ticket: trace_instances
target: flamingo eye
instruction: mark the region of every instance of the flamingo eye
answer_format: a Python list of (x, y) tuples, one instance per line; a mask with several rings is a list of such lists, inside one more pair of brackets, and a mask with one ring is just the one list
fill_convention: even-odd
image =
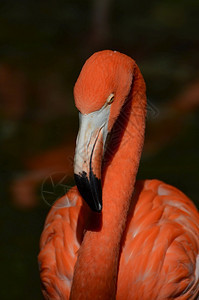
[(107, 100), (107, 105), (110, 105), (114, 100), (114, 95), (115, 94), (111, 93)]

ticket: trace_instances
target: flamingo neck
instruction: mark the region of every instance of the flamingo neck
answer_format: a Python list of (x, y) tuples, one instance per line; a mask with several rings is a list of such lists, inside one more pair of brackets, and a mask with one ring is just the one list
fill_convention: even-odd
[(107, 151), (102, 172), (102, 186), (103, 211), (101, 215), (94, 213), (92, 217), (94, 221), (95, 227), (86, 231), (82, 244), (79, 251), (75, 269), (70, 299), (80, 300), (101, 299), (106, 300), (115, 299), (120, 248), (122, 235), (124, 231), (135, 182), (144, 139), (146, 98), (145, 93), (145, 84), (141, 74), (137, 66), (135, 66), (132, 88), (128, 98), (114, 127), (112, 141), (115, 141), (115, 146), (113, 151)]

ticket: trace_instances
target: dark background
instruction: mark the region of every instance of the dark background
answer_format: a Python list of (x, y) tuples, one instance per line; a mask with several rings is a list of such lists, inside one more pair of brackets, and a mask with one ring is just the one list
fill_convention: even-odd
[[(77, 0), (73, 1), (60, 0), (54, 1), (15, 1), (0, 1), (0, 146), (0, 215), (1, 244), (0, 249), (1, 266), (0, 279), (2, 286), (0, 290), (0, 299), (41, 299), (39, 276), (37, 262), (39, 239), (47, 212), (55, 199), (59, 197), (73, 184), (72, 165), (75, 138), (78, 128), (78, 116), (73, 99), (73, 87), (84, 61), (95, 51), (105, 49), (118, 50), (134, 58), (140, 67), (147, 84), (148, 110), (146, 140), (139, 171), (138, 178), (158, 178), (181, 189), (198, 205), (198, 199), (199, 163), (198, 159), (199, 147), (198, 133), (199, 129), (198, 109), (199, 105), (199, 28), (198, 24), (199, 2), (191, 0), (135, 1), (121, 1), (106, 0), (84, 1)], [(64, 185), (52, 186), (52, 180), (56, 184), (61, 180)]]

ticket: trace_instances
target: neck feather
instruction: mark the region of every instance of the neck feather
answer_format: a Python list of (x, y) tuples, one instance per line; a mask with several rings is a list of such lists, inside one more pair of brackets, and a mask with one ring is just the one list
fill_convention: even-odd
[(102, 187), (103, 211), (101, 215), (93, 212), (91, 226), (86, 232), (79, 252), (75, 269), (70, 299), (80, 300), (101, 299), (106, 300), (115, 299), (119, 258), (121, 238), (125, 227), (128, 211), (132, 197), (144, 139), (146, 103), (145, 88), (145, 84), (141, 74), (137, 66), (135, 65), (132, 87), (129, 95), (114, 126), (110, 143), (111, 151), (108, 147), (104, 160), (102, 172)]

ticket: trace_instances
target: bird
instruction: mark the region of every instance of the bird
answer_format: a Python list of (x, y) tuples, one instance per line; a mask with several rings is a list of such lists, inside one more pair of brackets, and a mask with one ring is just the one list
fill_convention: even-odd
[(76, 106), (79, 111), (79, 130), (76, 142), (74, 161), (74, 177), (76, 185), (69, 190), (65, 196), (55, 202), (46, 219), (40, 241), (40, 252), (38, 256), (42, 292), (45, 299), (55, 299), (86, 300), (95, 299), (110, 300), (115, 299), (119, 300), (190, 299), (198, 299), (199, 295), (199, 215), (197, 209), (191, 200), (182, 192), (176, 188), (157, 179), (136, 180), (144, 140), (146, 108), (146, 86), (141, 73), (135, 61), (128, 56), (117, 51), (103, 50), (93, 54), (85, 63), (74, 86), (74, 97)]

